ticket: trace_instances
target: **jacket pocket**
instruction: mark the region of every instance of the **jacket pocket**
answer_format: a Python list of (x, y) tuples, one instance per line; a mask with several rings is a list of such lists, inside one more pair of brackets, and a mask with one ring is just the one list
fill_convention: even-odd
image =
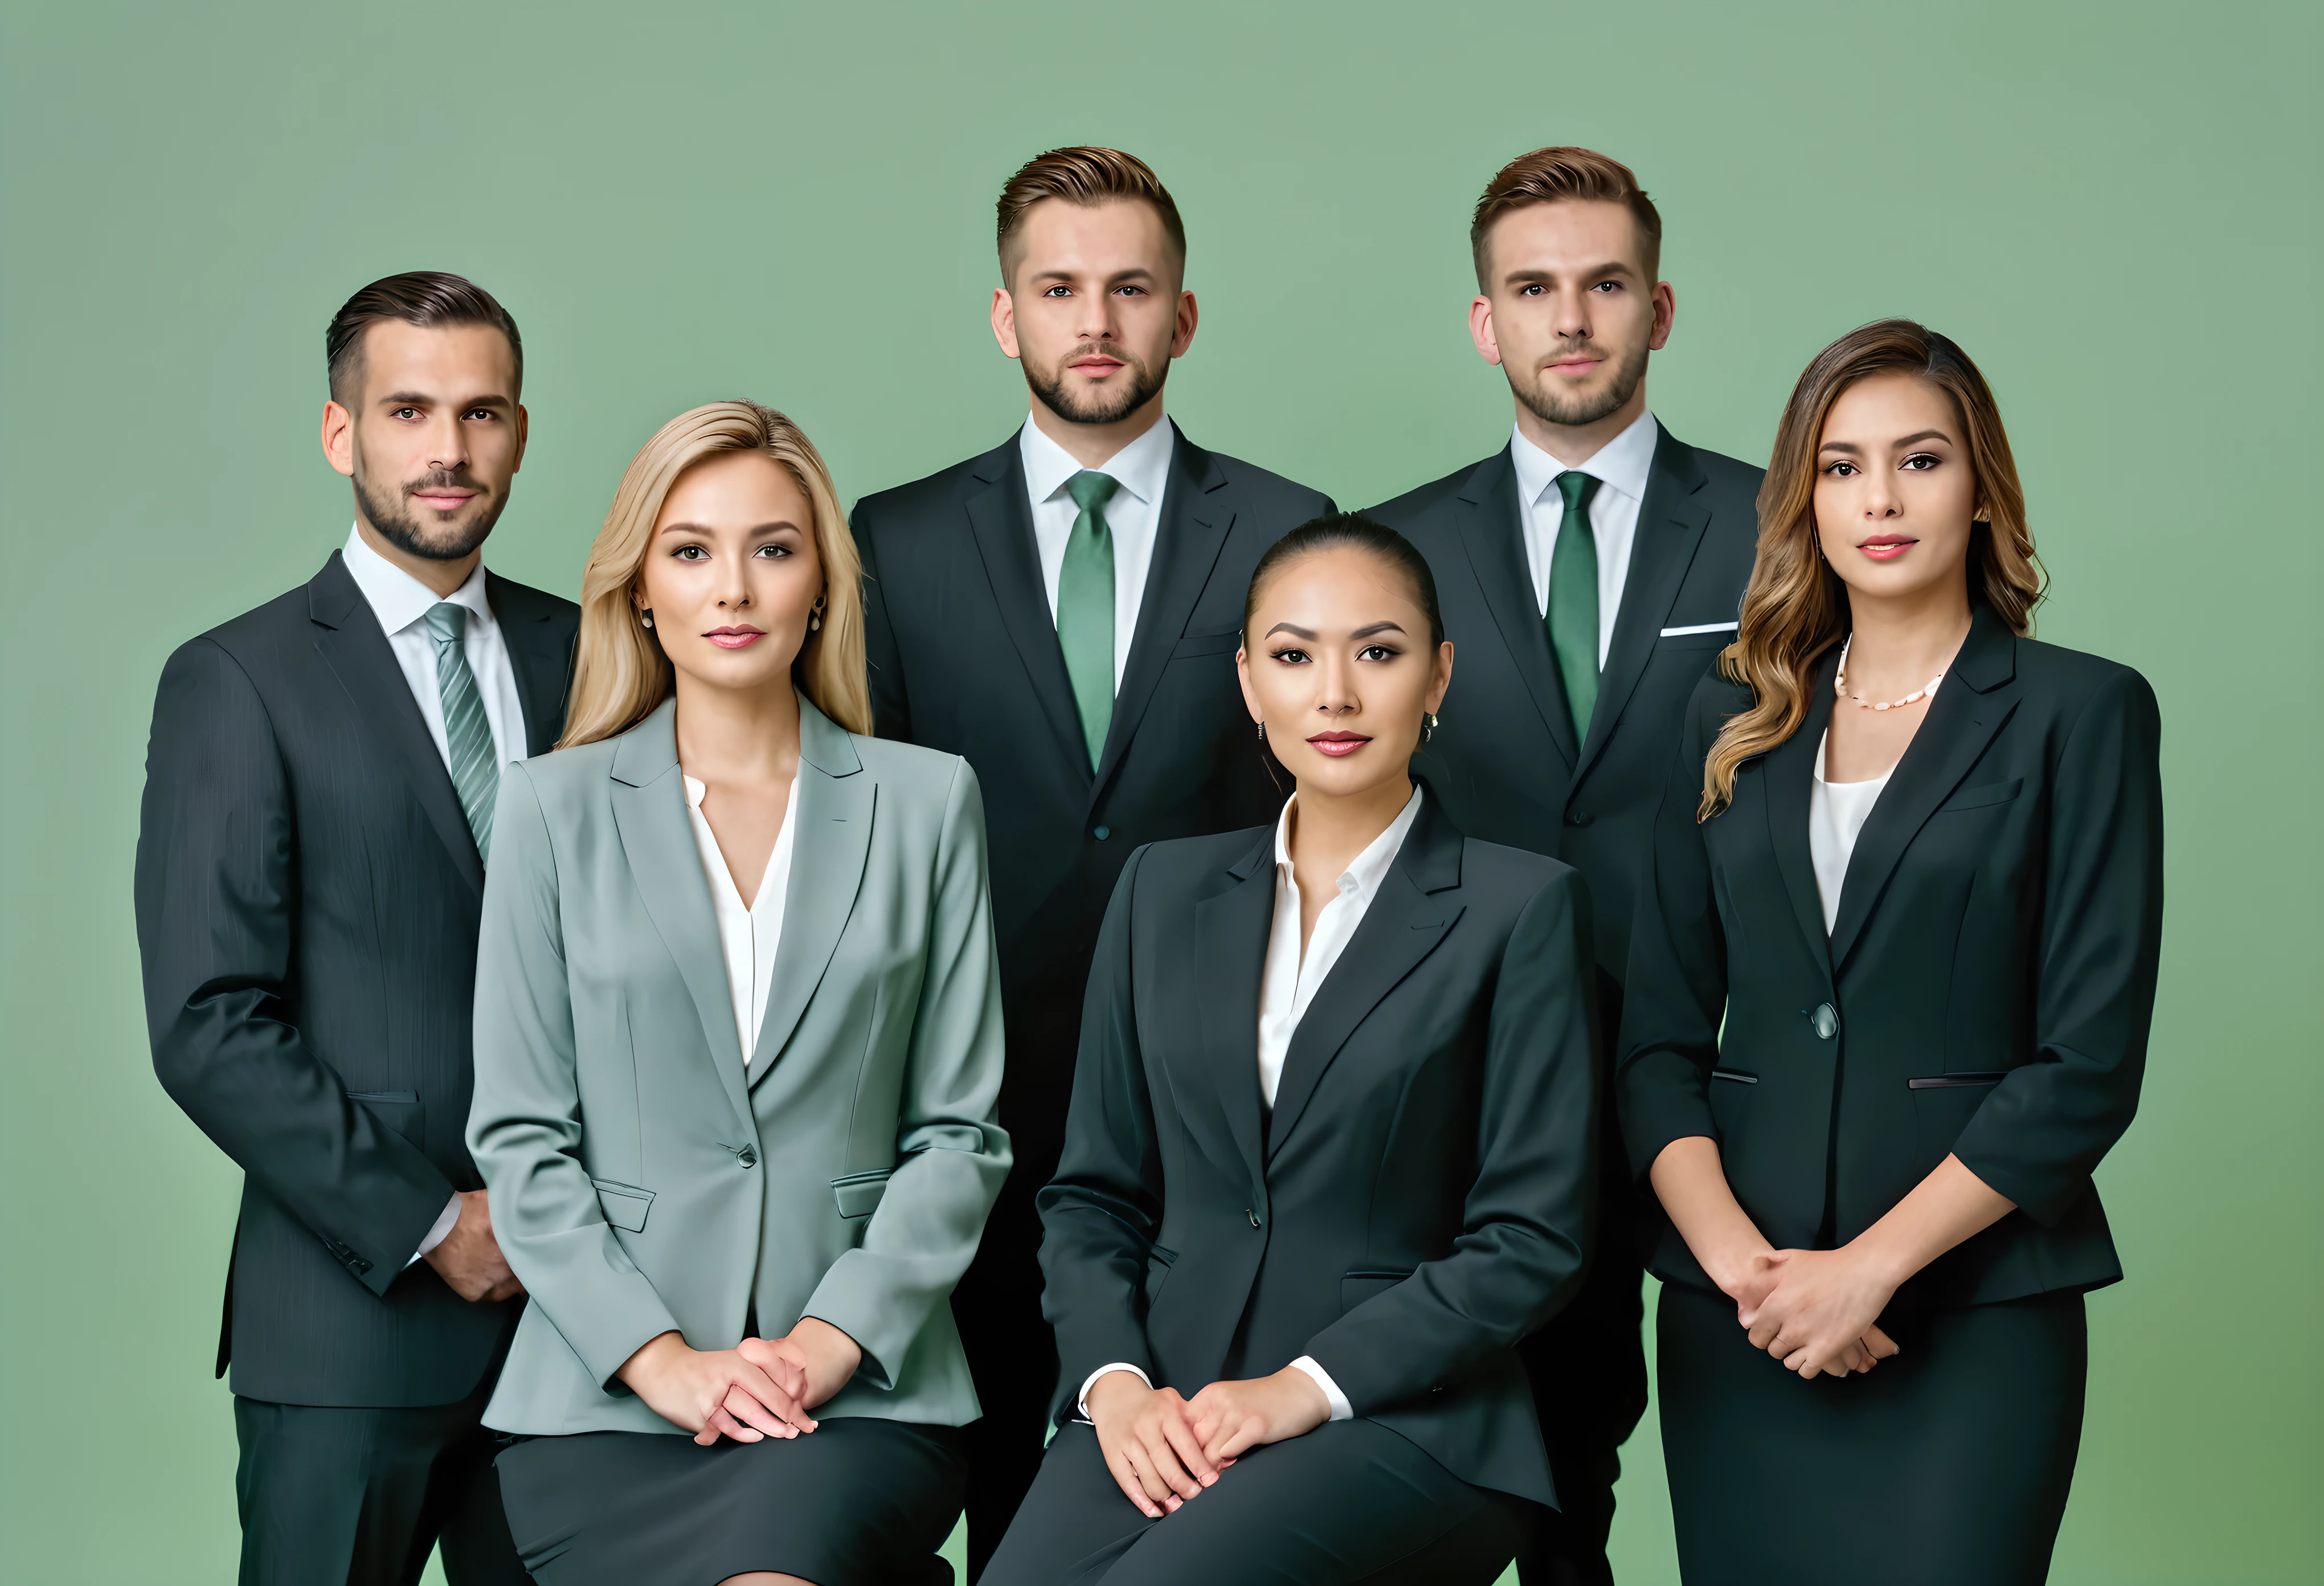
[(1344, 1274), (1341, 1283), (1341, 1310), (1343, 1314), (1408, 1278), (1413, 1269), (1351, 1269)]
[(2020, 778), (2005, 782), (1982, 785), (1963, 789), (1954, 795), (1938, 808), (1937, 814), (1950, 813), (1996, 805), (2016, 799), (2022, 789), (2024, 779)]
[(1230, 653), (1240, 647), (1241, 634), (1240, 629), (1201, 634), (1188, 634), (1180, 640), (1171, 652), (1171, 659)]
[(1938, 1075), (1913, 1078), (1906, 1080), (1907, 1088), (1915, 1091), (1957, 1089), (1992, 1086), (2006, 1077), (2007, 1071), (1983, 1071), (1950, 1073)]
[(415, 1147), (424, 1149), (426, 1110), (414, 1091), (345, 1092), (347, 1100), (363, 1104), (383, 1124)]
[(1724, 1068), (1713, 1068), (1711, 1073), (1711, 1079), (1750, 1084), (1759, 1083), (1757, 1074), (1738, 1070)]
[(886, 1185), (894, 1169), (883, 1169), (847, 1176), (830, 1181), (839, 1213), (843, 1218), (851, 1220), (867, 1217), (874, 1212), (883, 1197)]
[(1143, 1284), (1143, 1296), (1149, 1309), (1160, 1292), (1175, 1264), (1176, 1253), (1158, 1245), (1149, 1246), (1146, 1272)]
[(613, 1181), (592, 1178), (605, 1221), (611, 1225), (632, 1232), (642, 1231), (655, 1192)]

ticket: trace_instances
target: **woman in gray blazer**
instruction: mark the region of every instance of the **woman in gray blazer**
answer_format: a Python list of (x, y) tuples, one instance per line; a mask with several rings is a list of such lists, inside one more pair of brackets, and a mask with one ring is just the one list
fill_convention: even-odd
[(479, 956), (471, 1148), (491, 1191), (500, 1243), (531, 1297), (484, 1421), (512, 1438), (497, 1462), (515, 1542), (535, 1578), (554, 1583), (949, 1581), (938, 1548), (960, 1510), (965, 1473), (957, 1429), (980, 1413), (947, 1304), (1010, 1162), (995, 1115), (1003, 1051), (979, 789), (962, 759), (871, 738), (856, 553), (820, 456), (779, 412), (725, 401), (674, 419), (632, 460), (587, 564), (574, 694), (558, 752), (509, 769), (501, 784)]

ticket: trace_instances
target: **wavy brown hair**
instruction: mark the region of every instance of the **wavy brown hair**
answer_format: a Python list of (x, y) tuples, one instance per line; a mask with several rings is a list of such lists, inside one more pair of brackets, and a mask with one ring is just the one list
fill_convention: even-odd
[(1823, 349), (1803, 373), (1786, 405), (1757, 503), (1759, 528), (1755, 565), (1740, 612), (1738, 638), (1719, 658), (1722, 676), (1752, 687), (1754, 704), (1727, 721), (1706, 757), (1698, 820), (1708, 820), (1728, 807), (1739, 764), (1785, 742), (1806, 720), (1816, 662), (1849, 631), (1847, 586), (1822, 557), (1812, 508), (1821, 433), (1833, 403), (1849, 387), (1873, 376), (1904, 373), (1925, 381), (1948, 393), (1962, 424), (1978, 503), (1965, 568), (1972, 600), (1982, 599), (2015, 634), (2027, 635), (2046, 580), (2025, 521), (2023, 491), (1997, 405), (1981, 373), (1957, 343), (1909, 319), (1887, 319), (1862, 326)]
[(629, 466), (585, 567), (575, 678), (560, 750), (613, 737), (638, 724), (671, 694), (674, 671), (657, 638), (644, 625), (632, 596), (641, 576), (656, 521), (670, 488), (689, 466), (715, 454), (740, 451), (763, 452), (789, 474), (808, 499), (825, 586), (820, 630), (810, 631), (792, 668), (793, 683), (829, 718), (853, 733), (872, 733), (859, 555), (826, 466), (812, 443), (784, 413), (739, 399), (700, 406), (671, 420), (640, 450)]

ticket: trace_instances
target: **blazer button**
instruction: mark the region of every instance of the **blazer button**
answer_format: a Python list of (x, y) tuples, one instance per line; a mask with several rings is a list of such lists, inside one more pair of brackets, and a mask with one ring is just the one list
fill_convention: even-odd
[(746, 1170), (754, 1167), (759, 1158), (758, 1154), (753, 1147), (746, 1146), (737, 1153), (739, 1164)]
[(1812, 1029), (1819, 1039), (1831, 1039), (1836, 1033), (1839, 1024), (1837, 1012), (1829, 1002), (1818, 1005), (1808, 1017)]
[(1253, 1209), (1246, 1208), (1246, 1215), (1252, 1228), (1257, 1229), (1261, 1226), (1260, 1221)]
[(1106, 825), (1099, 825), (1093, 829), (1093, 835), (1095, 839), (1102, 842), (1109, 839), (1111, 834), (1110, 827)]
[(1594, 817), (1588, 812), (1576, 810), (1569, 813), (1567, 816), (1568, 824), (1575, 827), (1585, 827), (1592, 824)]

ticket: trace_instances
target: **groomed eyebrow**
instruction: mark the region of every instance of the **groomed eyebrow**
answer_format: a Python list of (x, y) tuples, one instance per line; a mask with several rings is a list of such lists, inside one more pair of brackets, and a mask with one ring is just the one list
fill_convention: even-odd
[[(1354, 631), (1349, 635), (1351, 641), (1359, 641), (1385, 632), (1406, 633), (1401, 625), (1392, 621), (1383, 621)], [(1278, 622), (1263, 636), (1269, 639), (1277, 633), (1286, 633), (1298, 639), (1312, 641), (1318, 638), (1316, 632), (1287, 622)]]
[[(1899, 448), (1926, 440), (1941, 440), (1951, 443), (1954, 438), (1941, 429), (1926, 429), (1902, 438), (1891, 443), (1892, 448)], [(1861, 449), (1853, 444), (1843, 441), (1827, 440), (1821, 444), (1820, 450), (1861, 456)]]
[[(449, 405), (449, 400), (429, 394), (406, 392), (390, 394), (379, 400), (382, 406), (423, 406)], [(512, 405), (509, 398), (499, 395), (486, 395), (468, 398), (457, 403), (463, 409), (475, 407), (508, 407)]]
[[(770, 522), (740, 531), (746, 538), (770, 534), (784, 530), (802, 532), (797, 524), (786, 520)], [(662, 534), (687, 533), (706, 536), (715, 535), (717, 531), (706, 526), (683, 521), (665, 525), (658, 531)]]
[(1288, 622), (1279, 622), (1267, 632), (1266, 638), (1271, 638), (1277, 633), (1287, 633), (1301, 640), (1314, 641), (1317, 636), (1314, 632)]
[(1397, 622), (1391, 621), (1383, 621), (1354, 631), (1350, 637), (1357, 641), (1388, 632), (1405, 634), (1406, 631)]

